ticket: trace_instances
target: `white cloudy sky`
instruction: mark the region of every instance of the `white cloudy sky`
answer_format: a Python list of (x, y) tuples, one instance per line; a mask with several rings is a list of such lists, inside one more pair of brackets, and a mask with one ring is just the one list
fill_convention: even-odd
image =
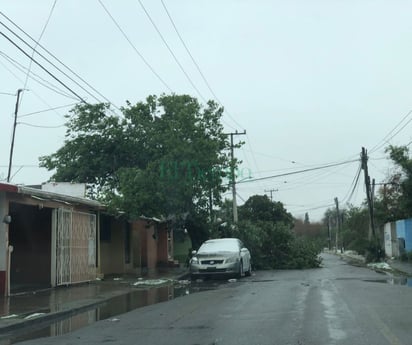
[[(383, 150), (388, 144), (405, 145), (411, 142), (411, 115), (407, 116), (412, 104), (412, 22), (410, 18), (412, 2), (397, 0), (312, 1), (308, 0), (163, 0), (181, 36), (218, 99), (225, 107), (224, 123), (227, 131), (246, 130), (248, 135), (237, 138), (247, 141), (244, 147), (236, 151), (245, 173), (250, 170), (253, 178), (270, 176), (357, 159), (363, 145), (370, 153), (370, 176), (382, 183), (391, 165)], [(7, 20), (6, 16), (37, 40), (43, 32), (40, 43), (116, 106), (143, 100), (147, 95), (173, 92), (190, 94), (202, 100), (214, 98), (178, 37), (160, 0), (141, 0), (143, 6), (199, 92), (195, 90), (174, 59), (147, 16), (138, 0), (111, 1), (107, 0), (0, 0), (1, 22), (23, 37), (23, 33)], [(13, 183), (32, 184), (47, 181), (51, 174), (38, 166), (38, 157), (52, 153), (62, 145), (64, 138), (64, 116), (66, 108), (25, 116), (30, 113), (74, 103), (73, 99), (57, 94), (29, 77), (19, 111), (12, 175)], [(251, 195), (274, 189), (273, 199), (282, 201), (296, 217), (308, 212), (312, 219), (320, 219), (326, 208), (337, 196), (343, 205), (347, 200), (358, 205), (364, 198), (364, 188), (360, 185), (349, 199), (359, 163), (354, 162), (323, 170), (238, 184), (239, 202)], [(6, 178), (16, 97), (11, 95), (24, 86), (29, 59), (4, 37), (0, 35), (0, 129), (0, 179)], [(36, 59), (77, 93), (91, 102), (104, 99), (85, 85), (92, 96), (35, 54)], [(33, 63), (30, 71), (66, 92), (64, 88)], [(0, 31), (31, 55), (32, 51), (1, 24)], [(103, 8), (102, 3), (115, 19), (137, 51), (133, 49)], [(65, 70), (80, 84), (85, 84)]]

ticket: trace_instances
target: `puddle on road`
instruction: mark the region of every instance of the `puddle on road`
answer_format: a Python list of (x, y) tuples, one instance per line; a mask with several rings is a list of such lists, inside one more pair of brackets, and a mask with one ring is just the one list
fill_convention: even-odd
[(138, 308), (170, 300), (179, 297), (198, 292), (215, 289), (223, 284), (220, 282), (202, 282), (187, 284), (170, 284), (157, 287), (147, 288), (139, 288), (126, 294), (114, 297), (98, 306), (96, 306), (87, 311), (68, 317), (47, 325), (37, 329), (33, 328), (21, 329), (17, 331), (0, 338), (0, 345), (13, 344), (27, 340), (43, 337), (56, 336), (74, 331), (92, 324), (97, 321), (111, 319), (108, 321), (117, 322), (116, 316)]
[(379, 283), (394, 285), (400, 285), (405, 286), (412, 287), (412, 278), (404, 277), (388, 277), (390, 278), (380, 279), (365, 279), (362, 281), (366, 282)]

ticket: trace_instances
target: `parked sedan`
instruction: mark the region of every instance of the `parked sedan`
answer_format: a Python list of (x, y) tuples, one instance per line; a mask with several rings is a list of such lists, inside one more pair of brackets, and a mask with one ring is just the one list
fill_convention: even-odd
[(251, 273), (251, 256), (249, 251), (238, 238), (224, 238), (222, 239), (213, 239), (205, 241), (201, 246), (197, 252), (193, 252), (193, 256), (190, 261), (190, 269), (191, 277), (194, 278), (213, 275), (222, 275), (235, 276), (239, 278), (245, 275), (249, 276)]

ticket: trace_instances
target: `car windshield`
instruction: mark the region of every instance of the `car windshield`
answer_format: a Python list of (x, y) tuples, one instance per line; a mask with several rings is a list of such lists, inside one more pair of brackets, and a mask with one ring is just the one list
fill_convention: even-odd
[(213, 241), (207, 242), (203, 244), (202, 245), (198, 251), (199, 254), (203, 253), (218, 252), (235, 252), (239, 251), (239, 247), (237, 242), (234, 240), (224, 240), (220, 241)]

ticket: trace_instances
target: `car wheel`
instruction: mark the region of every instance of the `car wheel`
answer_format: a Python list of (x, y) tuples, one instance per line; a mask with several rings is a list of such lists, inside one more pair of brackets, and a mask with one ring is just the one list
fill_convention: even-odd
[(245, 276), (251, 276), (252, 266), (251, 268), (251, 263), (249, 263), (249, 267), (247, 271), (245, 272)]

